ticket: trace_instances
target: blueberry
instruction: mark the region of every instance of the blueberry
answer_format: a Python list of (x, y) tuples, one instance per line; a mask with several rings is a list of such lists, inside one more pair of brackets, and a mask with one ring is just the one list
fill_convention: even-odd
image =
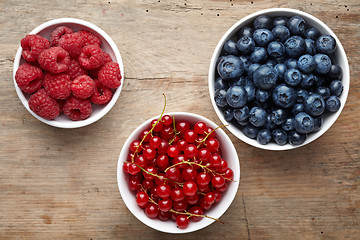
[(274, 40), (277, 41), (284, 43), (290, 36), (290, 32), (288, 28), (286, 26), (278, 25), (272, 29), (273, 37), (274, 35)]
[(264, 90), (267, 90), (275, 86), (277, 79), (277, 73), (274, 68), (268, 65), (263, 65), (256, 69), (256, 70), (253, 76), (254, 82), (257, 87)]
[(300, 84), (302, 80), (302, 76), (301, 72), (297, 69), (289, 69), (285, 72), (284, 76), (284, 80), (288, 85), (292, 86), (296, 86)]
[(227, 122), (233, 121), (232, 120), (234, 116), (233, 112), (233, 108), (226, 108), (224, 111), (224, 117)]
[(316, 41), (319, 36), (320, 36), (320, 32), (315, 28), (311, 28), (313, 27), (309, 28), (305, 31), (305, 38), (310, 39), (314, 41)]
[(329, 97), (326, 101), (326, 107), (327, 111), (332, 112), (337, 112), (339, 109), (341, 105), (340, 99), (336, 96), (333, 95)]
[(305, 21), (302, 17), (298, 16), (292, 16), (287, 23), (287, 26), (292, 34), (295, 35), (303, 36), (305, 33), (306, 29), (306, 25)]
[(295, 122), (294, 118), (287, 118), (283, 124), (281, 125), (282, 129), (284, 129), (286, 131), (290, 131), (294, 129)]
[(319, 53), (314, 56), (314, 59), (316, 63), (316, 67), (314, 70), (315, 73), (320, 74), (326, 74), (330, 71), (332, 63), (331, 64), (331, 59), (327, 55)]
[(238, 108), (234, 109), (233, 114), (235, 120), (239, 122), (243, 122), (248, 120), (249, 118), (249, 114), (250, 112), (248, 107), (246, 106), (242, 107), (244, 108)]
[(305, 111), (309, 114), (314, 117), (316, 117), (320, 115), (324, 112), (325, 108), (325, 102), (322, 96), (321, 96), (317, 94), (312, 94), (308, 96), (304, 103), (305, 109)]
[(253, 75), (257, 68), (259, 68), (261, 65), (257, 63), (254, 63), (250, 65), (248, 69), (248, 75), (250, 79), (253, 79)]
[(267, 116), (267, 120), (265, 124), (265, 128), (271, 130), (275, 129), (277, 126), (271, 119), (271, 115), (269, 113)]
[(271, 139), (271, 132), (267, 129), (262, 129), (258, 132), (257, 137), (258, 144), (259, 143), (263, 145), (265, 145), (269, 143)]
[(253, 33), (253, 29), (250, 27), (244, 27), (240, 29), (237, 34), (238, 38), (239, 39), (245, 36), (248, 37), (252, 37)]
[(276, 64), (274, 67), (275, 71), (277, 72), (278, 78), (279, 80), (283, 80), (284, 79), (284, 75), (287, 70), (287, 66), (286, 68), (285, 64), (279, 63), (280, 64)]
[(298, 68), (297, 63), (297, 59), (293, 59), (289, 58), (291, 59), (286, 59), (284, 63), (287, 68), (288, 69), (293, 69), (291, 68), (296, 69)]
[(264, 63), (267, 65), (273, 67), (277, 64), (277, 61), (275, 59), (271, 58), (269, 59)]
[(300, 133), (309, 133), (313, 131), (314, 127), (314, 119), (308, 114), (304, 112), (301, 112), (297, 114), (294, 119), (295, 119), (295, 130)]
[(301, 112), (304, 112), (305, 110), (304, 104), (300, 103), (296, 103), (292, 108), (292, 109), (291, 111), (294, 116)]
[(227, 91), (223, 89), (219, 89), (215, 91), (214, 99), (217, 106), (220, 107), (226, 107), (227, 105), (226, 97)]
[(243, 86), (241, 87), (245, 86), (246, 81), (246, 77), (245, 76), (241, 76), (239, 79), (234, 81), (232, 85), (233, 86)]
[(254, 31), (253, 38), (257, 46), (266, 47), (269, 43), (273, 41), (274, 37), (272, 32), (270, 30), (266, 29), (258, 29)]
[(280, 17), (276, 17), (273, 21), (273, 24), (275, 27), (280, 25), (282, 26), (286, 26), (287, 22), (288, 22), (288, 18), (287, 17), (279, 16)]
[(252, 82), (250, 83), (245, 84), (244, 88), (247, 94), (247, 102), (252, 102), (255, 98), (255, 94), (256, 88), (255, 90), (255, 86)]
[(222, 89), (227, 90), (229, 86), (228, 87), (228, 82), (224, 80), (220, 77), (217, 77), (215, 81), (214, 87), (215, 85), (215, 91), (219, 89)]
[(320, 130), (321, 127), (323, 123), (323, 119), (321, 115), (319, 117), (315, 118), (314, 119), (314, 127), (313, 132), (318, 132), (316, 131)]
[(257, 127), (261, 127), (262, 126), (266, 123), (267, 119), (267, 114), (265, 110), (259, 107), (253, 107), (250, 111), (249, 118), (249, 122), (253, 125)]
[(267, 59), (268, 58), (266, 49), (262, 47), (255, 47), (254, 51), (250, 54), (250, 60), (254, 63), (264, 63)]
[(305, 41), (305, 52), (306, 54), (315, 55), (317, 53), (315, 41), (311, 39), (307, 39), (303, 40)]
[(253, 25), (254, 29), (272, 29), (273, 23), (272, 25), (272, 21), (270, 17), (265, 15), (261, 15), (257, 17), (256, 18), (253, 23)]
[(288, 134), (288, 139), (290, 144), (295, 145), (300, 145), (304, 143), (306, 139), (306, 135), (304, 134), (299, 133), (295, 131), (290, 131)]
[(287, 108), (292, 107), (295, 103), (297, 98), (297, 94), (296, 90), (284, 84), (279, 84), (281, 85), (276, 86), (274, 90), (273, 89), (272, 99), (274, 103), (278, 106), (282, 108)]
[(315, 91), (315, 93), (321, 95), (325, 101), (328, 97), (329, 97), (331, 93), (330, 92), (330, 88), (322, 86), (320, 87), (318, 87)]
[(271, 121), (275, 123), (276, 125), (280, 125), (286, 121), (287, 114), (285, 110), (283, 109), (276, 109), (271, 112)]
[(255, 139), (257, 137), (258, 131), (259, 131), (257, 127), (256, 127), (251, 124), (247, 124), (247, 125), (243, 127), (242, 131), (244, 135), (252, 139)]
[(232, 55), (228, 55), (222, 57), (217, 66), (217, 70), (220, 76), (221, 77), (225, 80), (233, 79), (238, 78), (241, 76), (244, 71), (244, 67), (243, 62), (237, 57)]
[(331, 82), (329, 88), (330, 86), (330, 91), (332, 95), (334, 95), (338, 97), (340, 96), (343, 90), (343, 86), (341, 81), (339, 80), (335, 80)]
[(243, 63), (245, 70), (246, 71), (248, 71), (249, 66), (252, 64), (249, 57), (244, 55), (243, 55), (239, 57), (240, 59)]
[(297, 65), (300, 70), (305, 73), (310, 73), (315, 69), (316, 65), (314, 58), (314, 57), (308, 54), (305, 54), (300, 57), (297, 62)]
[(252, 37), (247, 36), (243, 36), (237, 41), (236, 46), (239, 52), (243, 54), (248, 54), (252, 52), (254, 50), (255, 46), (255, 42)]
[(239, 54), (238, 50), (236, 46), (236, 42), (230, 39), (231, 40), (226, 41), (224, 44), (223, 48), (224, 52), (228, 55), (239, 55)]
[(310, 73), (311, 74), (303, 74), (302, 76), (302, 80), (300, 84), (301, 89), (302, 88), (306, 88), (307, 89), (313, 86), (317, 80), (315, 76), (314, 75)]
[(282, 129), (274, 129), (272, 132), (272, 137), (277, 144), (281, 146), (285, 145), (287, 143), (288, 137), (286, 132)]
[(283, 44), (280, 42), (274, 41), (268, 44), (267, 51), (270, 56), (274, 58), (278, 58), (284, 56), (285, 52), (285, 48)]
[(318, 52), (326, 54), (330, 54), (334, 52), (336, 48), (336, 42), (334, 38), (332, 36), (328, 35), (321, 35), (316, 41), (316, 48)]
[(335, 64), (333, 65), (332, 65), (329, 72), (328, 71), (327, 77), (332, 80), (338, 79), (342, 79), (342, 70), (340, 66), (336, 64)]
[(301, 103), (305, 101), (305, 99), (307, 99), (309, 95), (309, 94), (306, 90), (302, 89), (298, 89), (297, 92), (297, 102)]
[(257, 89), (256, 92), (256, 100), (259, 102), (263, 103), (267, 101), (268, 101), (269, 97), (269, 95), (268, 91), (266, 91), (261, 89)]
[(324, 85), (325, 79), (324, 77), (317, 75), (313, 75), (313, 78), (315, 87), (319, 87)]
[(291, 58), (297, 58), (302, 55), (305, 51), (305, 43), (304, 39), (299, 36), (292, 36), (286, 40), (284, 45), (285, 47), (285, 51), (288, 57), (289, 56)]
[(229, 88), (226, 93), (226, 100), (228, 104), (229, 105), (234, 108), (239, 108), (245, 106), (245, 105), (247, 101), (247, 94), (243, 87), (239, 86), (233, 86)]

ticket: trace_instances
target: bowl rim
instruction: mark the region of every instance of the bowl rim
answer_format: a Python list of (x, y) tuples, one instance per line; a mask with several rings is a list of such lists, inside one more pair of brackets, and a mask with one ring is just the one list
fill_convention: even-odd
[[(130, 144), (138, 135), (140, 131), (148, 126), (153, 119), (158, 119), (161, 115), (157, 115), (148, 119), (134, 129), (124, 143), (120, 152), (117, 164), (117, 183), (121, 197), (129, 211), (141, 222), (149, 227), (161, 232), (177, 234), (187, 233), (197, 231), (206, 227), (213, 223), (216, 220), (205, 218), (198, 222), (192, 222), (187, 229), (182, 230), (177, 228), (174, 222), (175, 229), (172, 230), (161, 226), (163, 224), (150, 224), (154, 221), (159, 221), (161, 220), (147, 218), (143, 213), (139, 214), (132, 209), (134, 208), (130, 203), (131, 197), (128, 197), (127, 193), (130, 192), (133, 196), (133, 192), (129, 190), (124, 178), (126, 174), (122, 171), (122, 163), (127, 157), (129, 152), (128, 148)], [(229, 201), (215, 207), (221, 207), (217, 213), (211, 217), (219, 218), (226, 212), (235, 198), (237, 193), (240, 182), (240, 173), (241, 171), (239, 158), (236, 149), (228, 135), (220, 128), (216, 130), (216, 134), (220, 134), (221, 138), (226, 140), (226, 144), (229, 148), (229, 155), (234, 156), (231, 160), (236, 167), (235, 169), (232, 168), (234, 175), (234, 181), (226, 192), (228, 196), (226, 196)], [(219, 126), (205, 117), (194, 113), (186, 112), (167, 112), (163, 114), (173, 116), (176, 118), (174, 119), (183, 117), (197, 119), (195, 120), (203, 121), (212, 128)], [(191, 227), (191, 224), (196, 224), (200, 227)], [(126, 185), (124, 190), (122, 184)]]
[(54, 120), (48, 120), (41, 117), (36, 114), (30, 109), (28, 105), (28, 101), (22, 91), (17, 85), (15, 78), (16, 72), (20, 65), (20, 61), (22, 57), (22, 48), (20, 45), (16, 53), (13, 66), (13, 81), (15, 88), (17, 94), (24, 107), (28, 110), (29, 113), (37, 119), (46, 124), (54, 127), (70, 129), (83, 127), (91, 124), (97, 121), (107, 114), (112, 108), (115, 104), (120, 95), (120, 93), (124, 84), (124, 68), (122, 58), (118, 48), (115, 43), (109, 35), (103, 30), (99, 27), (87, 21), (81, 19), (75, 18), (56, 18), (43, 23), (32, 30), (29, 34), (37, 34), (43, 30), (54, 25), (64, 24), (62, 25), (71, 24), (76, 24), (84, 26), (88, 28), (102, 36), (107, 42), (114, 53), (115, 57), (113, 61), (119, 64), (122, 80), (121, 85), (116, 89), (110, 102), (105, 105), (96, 116), (92, 115), (88, 118), (84, 120), (67, 122), (61, 122)]
[[(254, 147), (266, 150), (274, 150), (278, 151), (295, 149), (306, 145), (314, 141), (324, 134), (337, 120), (346, 103), (349, 91), (350, 81), (350, 69), (346, 53), (340, 41), (334, 32), (323, 22), (321, 20), (310, 14), (296, 9), (286, 8), (270, 8), (268, 9), (260, 10), (246, 16), (238, 21), (229, 28), (221, 38), (215, 48), (210, 62), (208, 76), (208, 84), (211, 102), (216, 113), (219, 118), (224, 125), (228, 125), (227, 128), (231, 133), (244, 142)], [(226, 121), (221, 111), (214, 101), (214, 86), (216, 66), (216, 62), (221, 52), (224, 43), (233, 36), (235, 30), (240, 29), (240, 26), (260, 15), (265, 14), (273, 14), (278, 13), (282, 16), (292, 15), (290, 16), (298, 15), (306, 18), (320, 25), (327, 33), (335, 38), (337, 44), (337, 48), (340, 52), (339, 56), (344, 63), (345, 68), (342, 68), (343, 74), (342, 80), (343, 86), (343, 91), (340, 97), (341, 105), (339, 110), (335, 113), (331, 113), (332, 120), (326, 125), (324, 124), (318, 132), (314, 133), (314, 137), (309, 140), (309, 136), (304, 143), (300, 145), (292, 145), (288, 143), (285, 145), (281, 146), (274, 143), (270, 143), (266, 145), (261, 145), (255, 140), (247, 137), (235, 126), (233, 124)]]

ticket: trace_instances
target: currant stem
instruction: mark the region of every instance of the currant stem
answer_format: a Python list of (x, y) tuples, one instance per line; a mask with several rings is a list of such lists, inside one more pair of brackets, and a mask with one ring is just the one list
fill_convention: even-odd
[(219, 126), (214, 129), (209, 133), (205, 133), (206, 136), (205, 136), (203, 140), (199, 141), (196, 141), (199, 143), (197, 147), (198, 148), (200, 147), (203, 142), (205, 146), (206, 146), (205, 142), (210, 135), (215, 131), (220, 128), (226, 127), (230, 125), (221, 125)]
[(173, 115), (173, 129), (174, 135), (173, 140), (172, 138), (169, 142), (169, 145), (171, 145), (174, 141), (177, 135), (179, 135), (179, 131), (178, 133), (176, 129), (175, 119)]

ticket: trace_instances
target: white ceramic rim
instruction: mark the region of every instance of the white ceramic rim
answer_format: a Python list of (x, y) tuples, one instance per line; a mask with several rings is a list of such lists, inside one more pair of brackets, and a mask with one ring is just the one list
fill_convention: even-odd
[(119, 96), (121, 91), (124, 84), (124, 71), (123, 62), (119, 50), (114, 42), (107, 33), (97, 26), (91, 23), (81, 19), (73, 18), (60, 18), (48, 21), (40, 25), (30, 32), (29, 34), (36, 34), (45, 29), (53, 25), (60, 24), (66, 25), (67, 23), (76, 24), (82, 25), (91, 29), (96, 32), (104, 38), (108, 43), (112, 49), (115, 55), (115, 59), (113, 61), (118, 63), (120, 68), (122, 79), (121, 85), (116, 89), (110, 102), (95, 116), (92, 115), (87, 119), (79, 121), (64, 122), (60, 122), (55, 120), (48, 120), (41, 117), (36, 114), (30, 109), (28, 105), (28, 101), (25, 97), (21, 89), (17, 85), (15, 78), (16, 71), (19, 67), (22, 51), (22, 47), (20, 46), (17, 51), (14, 62), (13, 71), (13, 79), (16, 92), (22, 103), (27, 110), (36, 118), (42, 122), (51, 126), (62, 128), (77, 128), (86, 126), (91, 124), (97, 121), (107, 114), (115, 104)]
[[(317, 139), (327, 131), (335, 122), (344, 108), (348, 95), (350, 83), (350, 72), (347, 57), (344, 49), (341, 43), (335, 34), (324, 22), (309, 14), (299, 10), (287, 8), (272, 8), (255, 12), (243, 18), (234, 24), (223, 36), (217, 45), (212, 56), (209, 68), (208, 79), (209, 91), (212, 104), (216, 113), (224, 125), (227, 125), (228, 130), (238, 138), (249, 145), (266, 150), (288, 150), (298, 148), (306, 145)], [(244, 25), (249, 24), (251, 20), (260, 15), (265, 14), (276, 14), (279, 16), (291, 16), (298, 15), (304, 17), (308, 25), (307, 18), (314, 22), (326, 31), (326, 33), (334, 37), (338, 46), (336, 50), (343, 58), (342, 68), (343, 74), (342, 82), (343, 84), (343, 91), (340, 97), (341, 105), (340, 109), (335, 113), (330, 116), (327, 116), (327, 121), (318, 132), (310, 134), (302, 145), (295, 145), (287, 144), (283, 146), (280, 146), (275, 143), (270, 143), (266, 145), (261, 145), (255, 140), (247, 137), (234, 125), (226, 121), (221, 111), (214, 101), (214, 89), (216, 62), (221, 52), (224, 43), (229, 39)]]
[[(124, 143), (119, 156), (117, 167), (117, 177), (118, 187), (122, 198), (129, 211), (139, 220), (146, 225), (154, 229), (162, 232), (178, 234), (193, 232), (206, 227), (214, 222), (214, 220), (207, 218), (205, 218), (198, 222), (190, 222), (190, 223), (187, 229), (178, 229), (175, 222), (171, 221), (170, 224), (175, 227), (173, 228), (160, 227), (166, 224), (157, 219), (149, 219), (144, 213), (138, 214), (132, 209), (135, 204), (137, 209), (141, 209), (135, 203), (135, 197), (133, 193), (129, 196), (127, 195), (129, 191), (127, 183), (125, 183), (125, 175), (122, 169), (123, 165), (123, 160), (127, 158), (129, 152), (128, 148), (131, 142), (137, 138), (140, 131), (148, 127), (150, 123), (153, 119), (158, 119), (159, 115), (147, 120), (134, 130)], [(209, 210), (207, 214), (218, 219), (224, 214), (231, 204), (236, 195), (240, 181), (240, 162), (235, 148), (231, 140), (223, 130), (220, 128), (216, 130), (217, 136), (222, 136), (218, 138), (226, 139), (226, 143), (220, 140), (220, 147), (225, 144), (226, 144), (230, 151), (226, 154), (233, 156), (232, 163), (236, 168), (232, 167), (234, 174), (234, 182), (231, 182), (226, 192), (226, 199), (229, 202), (222, 202), (214, 208)], [(171, 112), (167, 113), (164, 113), (179, 119), (183, 119), (180, 117), (197, 119), (197, 121), (204, 121), (209, 126), (215, 129), (218, 125), (203, 116), (197, 114), (185, 112)], [(209, 214), (216, 208), (216, 214)], [(153, 224), (155, 220), (157, 223)], [(225, 194), (222, 200), (224, 200)]]

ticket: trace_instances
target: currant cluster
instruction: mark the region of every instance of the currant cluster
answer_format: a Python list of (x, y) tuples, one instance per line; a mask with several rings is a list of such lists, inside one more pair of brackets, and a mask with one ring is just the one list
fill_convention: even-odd
[(223, 194), (227, 189), (228, 183), (233, 181), (233, 171), (229, 168), (226, 160), (221, 157), (221, 151), (219, 141), (216, 136), (215, 130), (200, 121), (192, 125), (189, 121), (181, 120), (176, 121), (169, 115), (164, 115), (157, 119), (152, 120), (148, 128), (142, 131), (138, 138), (130, 144), (128, 158), (123, 167), (123, 171), (128, 174), (128, 185), (131, 191), (135, 192), (137, 205), (144, 209), (146, 216), (152, 219), (158, 218), (162, 221), (172, 220), (176, 222), (178, 228), (185, 229), (191, 221), (196, 222), (205, 217), (220, 221), (203, 214), (221, 200)]

